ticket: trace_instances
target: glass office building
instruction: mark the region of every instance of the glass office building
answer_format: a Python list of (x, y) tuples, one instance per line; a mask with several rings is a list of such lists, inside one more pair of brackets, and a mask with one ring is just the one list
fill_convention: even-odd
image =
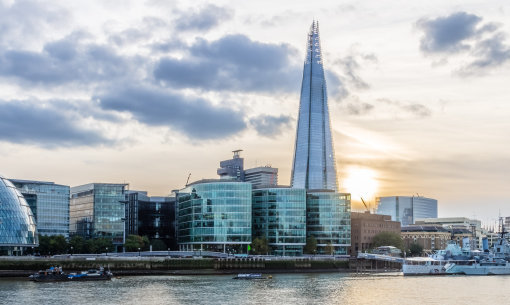
[(403, 227), (414, 224), (416, 219), (429, 218), (437, 218), (438, 214), (437, 200), (419, 196), (391, 196), (387, 197), (381, 197), (377, 198), (377, 213), (391, 216), (393, 221), (399, 221)]
[(320, 254), (327, 254), (328, 247), (334, 247), (334, 254), (343, 255), (347, 255), (350, 244), (350, 232), (351, 228), (350, 223), (350, 194), (338, 193), (333, 191), (323, 190), (307, 190), (306, 215), (306, 223), (307, 237), (313, 236), (317, 241), (317, 252)]
[(21, 254), (23, 248), (30, 247), (34, 247), (38, 246), (38, 239), (35, 219), (28, 204), (22, 195), (11, 182), (2, 176), (0, 176), (0, 255), (11, 255), (17, 253)]
[(39, 235), (62, 235), (69, 238), (69, 206), (70, 186), (60, 185), (51, 182), (35, 181), (27, 180), (11, 179), (11, 181), (23, 195), (29, 204), (36, 220), (37, 227)]
[(336, 172), (335, 160), (327, 99), (327, 91), (320, 42), (318, 22), (314, 21), (308, 34), (306, 59), (304, 64), (298, 120), (295, 145), (295, 150), (291, 180), (291, 185), (296, 188), (338, 190)]
[(126, 198), (125, 213), (126, 217), (126, 235), (133, 234), (143, 236), (147, 236), (151, 241), (160, 240), (166, 244), (165, 249), (177, 250), (176, 231), (176, 202), (175, 197), (155, 196), (148, 196), (146, 191), (126, 191)]
[(178, 232), (178, 242), (180, 250), (186, 251), (195, 250), (202, 250), (221, 251), (227, 253), (247, 253), (247, 246), (252, 242), (252, 188), (251, 183), (216, 179), (202, 180), (190, 184), (185, 188), (176, 192)]
[(117, 250), (120, 250), (124, 242), (125, 198), (126, 184), (92, 183), (71, 188), (70, 213), (70, 235), (79, 235), (87, 239), (90, 238), (102, 237), (112, 239), (113, 244), (117, 246)]
[(300, 256), (303, 252), (303, 248), (306, 243), (306, 189), (302, 189), (283, 187), (255, 189), (252, 193), (252, 221), (253, 239), (260, 237), (266, 238), (271, 249), (271, 255), (294, 256)]

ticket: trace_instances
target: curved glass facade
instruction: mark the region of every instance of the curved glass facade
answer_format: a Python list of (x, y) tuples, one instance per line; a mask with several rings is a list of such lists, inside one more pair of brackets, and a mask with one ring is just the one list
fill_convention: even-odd
[(330, 191), (308, 191), (307, 196), (306, 210), (307, 216), (307, 237), (314, 236), (317, 241), (317, 251), (321, 254), (325, 253), (325, 248), (329, 245), (334, 247), (335, 254), (339, 254), (346, 255), (350, 242), (351, 231), (350, 220), (350, 194), (338, 193)]
[(252, 187), (251, 183), (241, 182), (226, 182), (214, 181), (212, 182), (197, 182), (178, 192), (177, 191), (178, 221), (178, 239), (179, 247), (183, 250), (210, 250), (237, 253), (246, 253), (247, 245), (251, 243), (252, 207), (251, 195)]
[(5, 247), (15, 247), (38, 246), (38, 241), (37, 232), (34, 217), (28, 204), (22, 195), (10, 181), (1, 176), (0, 177), (0, 248)]
[(291, 181), (291, 185), (296, 188), (338, 190), (337, 182), (334, 151), (330, 125), (330, 121), (327, 98), (327, 91), (322, 58), (318, 22), (314, 21), (308, 35), (306, 60), (304, 65), (298, 121), (296, 136), (295, 149)]
[(296, 256), (302, 254), (304, 245), (306, 244), (306, 193), (305, 189), (290, 188), (266, 188), (254, 190), (252, 198), (253, 210), (252, 214), (253, 222), (253, 238), (260, 237), (264, 237), (267, 239), (273, 255)]

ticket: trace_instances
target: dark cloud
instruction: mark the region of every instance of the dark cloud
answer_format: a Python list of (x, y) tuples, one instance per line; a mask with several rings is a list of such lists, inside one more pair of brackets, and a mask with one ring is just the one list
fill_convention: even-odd
[(426, 53), (445, 52), (455, 52), (470, 49), (470, 45), (465, 43), (465, 41), (479, 35), (480, 30), (477, 26), (481, 22), (482, 18), (481, 17), (463, 12), (457, 12), (445, 17), (439, 17), (435, 19), (421, 19), (417, 22), (417, 26), (425, 32), (420, 42), (420, 47), (422, 51)]
[[(457, 53), (467, 53), (471, 59), (467, 64), (457, 70), (458, 74), (462, 76), (475, 75), (479, 75), (485, 70), (503, 65), (510, 60), (510, 47), (505, 42), (507, 34), (500, 30), (501, 26), (494, 23), (484, 23), (482, 17), (464, 12), (457, 12), (445, 17), (440, 17), (433, 19), (422, 19), (417, 22), (417, 26), (425, 33), (420, 42), (420, 48), (423, 53), (428, 54), (437, 54), (445, 56), (450, 56)], [(448, 59), (444, 58), (438, 62), (446, 63)]]
[(176, 30), (181, 31), (189, 31), (193, 30), (206, 31), (211, 29), (219, 25), (223, 21), (231, 19), (233, 15), (232, 11), (228, 9), (210, 4), (199, 9), (186, 12), (180, 12), (180, 16), (175, 20), (175, 26)]
[(82, 35), (70, 35), (62, 39), (47, 43), (41, 52), (18, 50), (7, 50), (0, 53), (0, 77), (12, 78), (29, 83), (51, 85), (60, 85), (75, 82), (83, 84), (121, 78), (134, 73), (132, 67), (136, 64), (136, 59), (128, 59), (118, 55), (115, 51), (104, 45), (89, 43), (82, 43)]
[(81, 123), (82, 117), (71, 109), (66, 101), (12, 100), (14, 101), (0, 101), (0, 111), (1, 115), (0, 124), (0, 141), (7, 141), (13, 143), (35, 145), (47, 148), (52, 148), (78, 146), (92, 146), (104, 144), (113, 144), (113, 141), (103, 136), (99, 130), (87, 129)]
[(201, 39), (197, 40), (189, 49), (189, 55), (181, 59), (169, 58), (162, 59), (158, 62), (154, 71), (155, 78), (174, 88), (193, 88), (220, 91), (226, 90), (241, 91), (261, 91), (270, 92), (279, 91), (296, 92), (299, 87), (300, 69), (291, 62), (290, 58), (296, 51), (287, 44), (275, 44), (256, 42), (243, 35), (229, 35), (211, 42)]
[(291, 116), (282, 115), (278, 116), (266, 115), (261, 115), (250, 119), (250, 123), (255, 129), (259, 135), (271, 138), (281, 134), (284, 128), (289, 127), (292, 120)]
[(135, 119), (149, 126), (165, 126), (174, 129), (191, 138), (207, 140), (231, 136), (244, 130), (246, 126), (243, 113), (236, 111), (231, 108), (216, 106), (203, 99), (186, 97), (177, 93), (167, 91), (157, 88), (120, 86), (96, 97), (103, 109), (130, 113)]
[(325, 77), (328, 91), (328, 95), (330, 99), (338, 101), (342, 100), (347, 97), (349, 93), (345, 85), (341, 80), (339, 76), (335, 73), (330, 70), (325, 70)]
[(432, 112), (429, 108), (421, 104), (417, 103), (406, 103), (398, 101), (383, 98), (376, 100), (379, 102), (389, 105), (393, 106), (399, 109), (412, 114), (418, 117), (422, 118), (431, 116)]

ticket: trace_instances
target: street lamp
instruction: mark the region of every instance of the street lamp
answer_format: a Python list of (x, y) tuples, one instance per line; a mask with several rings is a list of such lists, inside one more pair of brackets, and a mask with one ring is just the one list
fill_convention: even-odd
[(139, 254), (139, 258), (141, 256), (140, 247), (138, 247)]
[(73, 254), (73, 246), (70, 247), (71, 251), (71, 257)]
[(166, 249), (168, 250), (168, 255), (170, 258), (170, 254), (169, 251), (170, 253), (170, 248)]
[(108, 247), (106, 247), (106, 256), (108, 256)]

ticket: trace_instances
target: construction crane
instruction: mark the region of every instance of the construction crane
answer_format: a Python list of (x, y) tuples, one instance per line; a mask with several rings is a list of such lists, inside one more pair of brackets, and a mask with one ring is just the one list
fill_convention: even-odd
[(364, 205), (368, 213), (369, 212), (370, 214), (370, 210), (362, 197), (360, 197), (362, 201), (362, 202)]
[(187, 180), (185, 186), (187, 186), (188, 185), (191, 174), (190, 172), (187, 178)]

